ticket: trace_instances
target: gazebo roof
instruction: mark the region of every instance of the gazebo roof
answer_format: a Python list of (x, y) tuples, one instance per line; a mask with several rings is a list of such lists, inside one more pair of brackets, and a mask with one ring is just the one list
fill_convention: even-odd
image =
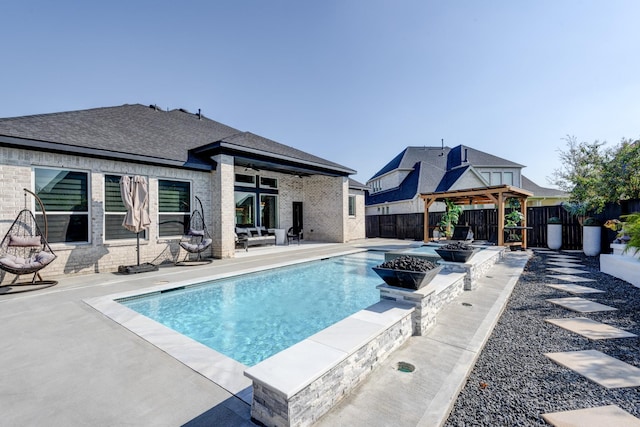
[(464, 205), (485, 204), (498, 204), (500, 200), (504, 200), (507, 198), (525, 198), (532, 197), (533, 193), (520, 188), (508, 185), (499, 185), (497, 186), (491, 186), (467, 189), (452, 190), (448, 191), (427, 193), (421, 193), (420, 197), (426, 201), (429, 205), (434, 202), (448, 199), (452, 201), (456, 204)]

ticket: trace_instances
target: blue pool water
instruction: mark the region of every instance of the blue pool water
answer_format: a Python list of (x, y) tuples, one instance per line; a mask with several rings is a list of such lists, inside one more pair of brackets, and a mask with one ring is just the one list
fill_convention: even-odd
[(375, 287), (383, 282), (370, 268), (384, 262), (383, 253), (363, 252), (354, 254), (223, 279), (184, 289), (119, 302), (127, 307), (248, 366), (252, 366), (362, 309), (379, 302), (379, 292)]

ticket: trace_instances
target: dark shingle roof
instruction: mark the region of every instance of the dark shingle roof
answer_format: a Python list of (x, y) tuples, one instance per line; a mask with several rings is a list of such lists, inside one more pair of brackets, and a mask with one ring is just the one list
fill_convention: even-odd
[[(447, 169), (451, 169), (466, 164), (470, 164), (476, 167), (524, 167), (523, 165), (498, 157), (482, 151), (477, 150), (467, 146), (459, 145), (453, 148), (452, 148), (448, 155)], [(465, 157), (468, 163), (464, 163)]]
[(365, 204), (368, 205), (412, 199), (418, 192), (418, 186), (420, 178), (421, 169), (423, 165), (423, 162), (419, 162), (414, 165), (414, 169), (407, 176), (400, 185), (399, 187), (384, 191), (377, 192), (373, 194), (368, 194), (365, 199)]
[(538, 185), (523, 175), (521, 176), (522, 184), (522, 188), (533, 193), (535, 197), (568, 197), (569, 194), (561, 190), (543, 187)]
[(428, 192), (439, 192), (448, 191), (457, 180), (468, 170), (470, 166), (463, 167), (458, 167), (452, 170), (447, 171), (442, 178), (437, 187), (433, 190), (425, 191)]
[(234, 144), (237, 150), (255, 150), (307, 163), (319, 165), (324, 168), (337, 170), (341, 173), (356, 173), (353, 170), (299, 150), (253, 134), (247, 133), (199, 115), (180, 109), (164, 111), (154, 106), (146, 106), (138, 104), (120, 106), (0, 119), (0, 142), (19, 144), (22, 139), (44, 143), (38, 148), (69, 152), (78, 152), (76, 148), (104, 157), (134, 156), (139, 161), (164, 161), (177, 165), (203, 163), (188, 155), (190, 150), (224, 140)]
[(397, 169), (411, 169), (417, 162), (424, 162), (430, 165), (436, 166), (444, 171), (446, 166), (446, 157), (451, 148), (447, 147), (425, 147), (408, 147), (399, 154), (372, 177), (372, 179)]

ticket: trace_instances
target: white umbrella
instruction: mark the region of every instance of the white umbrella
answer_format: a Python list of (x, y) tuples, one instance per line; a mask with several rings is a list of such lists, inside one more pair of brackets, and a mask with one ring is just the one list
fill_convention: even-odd
[(149, 227), (150, 223), (150, 218), (148, 212), (148, 185), (145, 177), (136, 175), (132, 180), (127, 176), (123, 176), (120, 181), (122, 201), (127, 210), (125, 217), (122, 224), (126, 229), (136, 233), (137, 241), (137, 264), (140, 265), (139, 233)]
[(130, 177), (126, 176), (122, 177), (120, 183), (122, 200), (127, 212), (122, 224), (127, 230), (137, 233), (148, 228), (150, 224), (150, 218), (148, 212), (148, 185), (145, 177), (136, 175), (133, 179), (133, 184)]

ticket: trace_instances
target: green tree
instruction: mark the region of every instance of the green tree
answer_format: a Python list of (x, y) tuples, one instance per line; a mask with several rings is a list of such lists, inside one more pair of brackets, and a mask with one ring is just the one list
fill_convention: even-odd
[(601, 212), (609, 196), (602, 192), (602, 179), (604, 166), (607, 162), (609, 153), (602, 149), (604, 142), (596, 141), (592, 143), (578, 142), (576, 136), (567, 136), (565, 140), (567, 144), (566, 150), (559, 150), (562, 167), (553, 171), (550, 182), (570, 194), (569, 202), (566, 207), (569, 211), (584, 215), (588, 211)]
[(606, 160), (602, 172), (600, 186), (600, 191), (602, 195), (606, 197), (609, 202), (617, 202), (628, 199), (640, 199), (640, 140), (623, 139), (620, 144), (606, 151)]

